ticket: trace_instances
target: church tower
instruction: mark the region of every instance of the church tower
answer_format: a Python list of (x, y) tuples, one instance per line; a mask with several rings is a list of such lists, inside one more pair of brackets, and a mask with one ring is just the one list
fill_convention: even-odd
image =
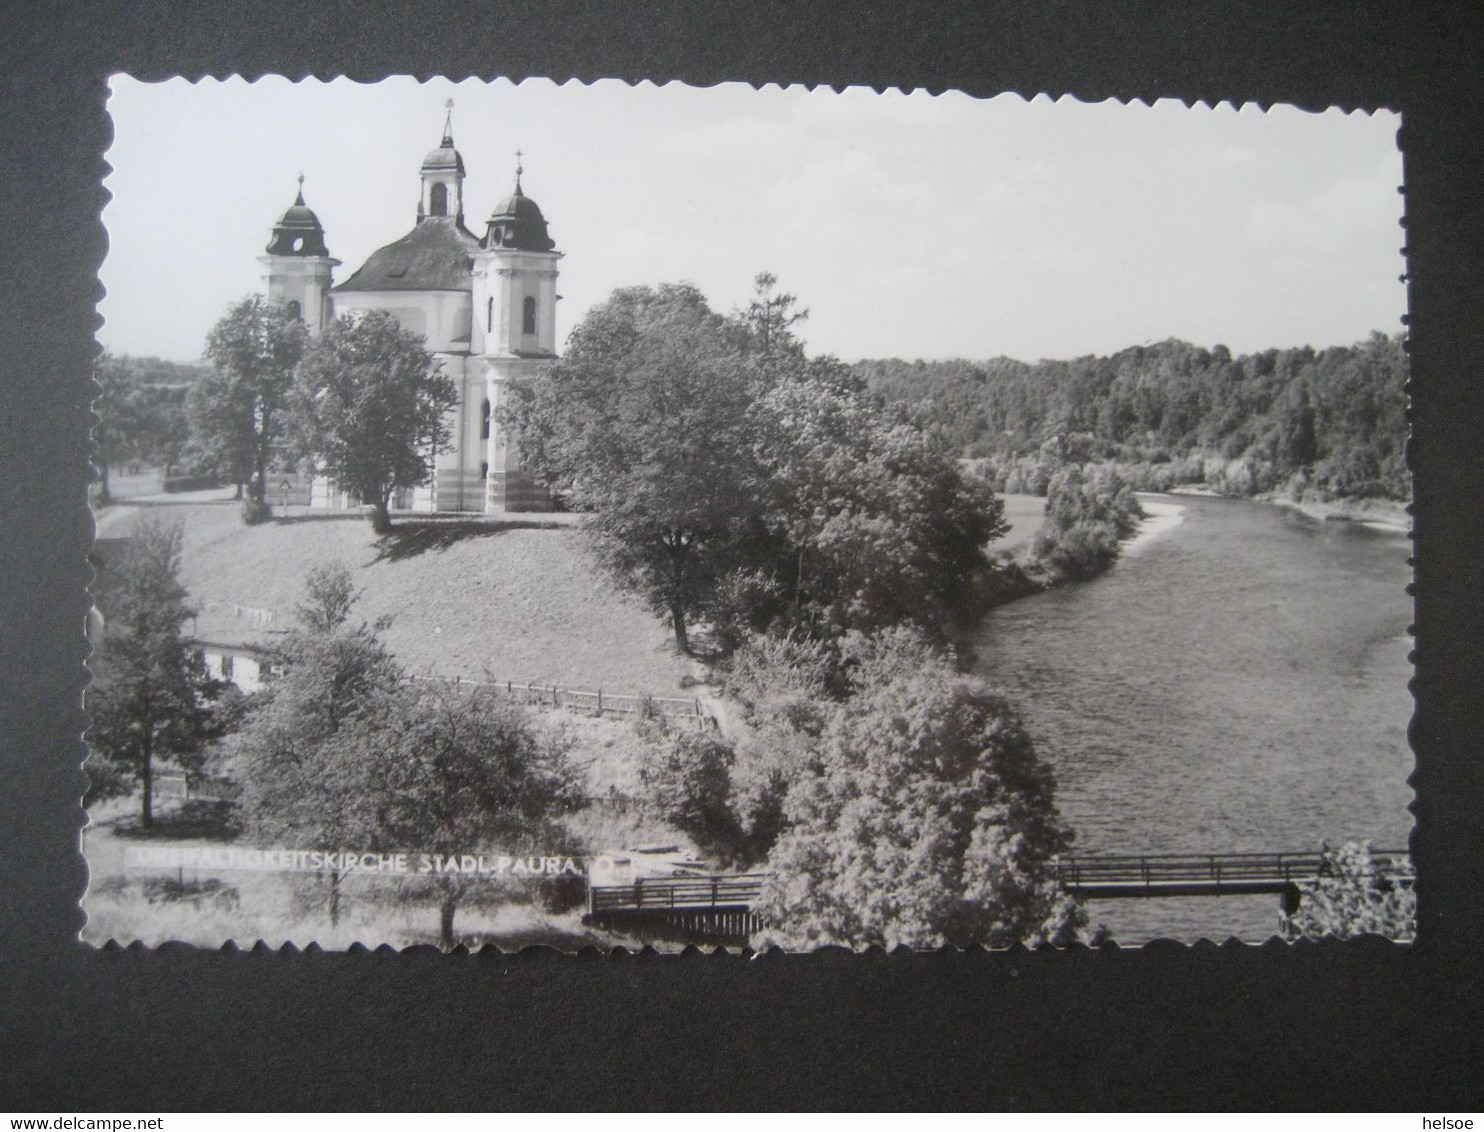
[(331, 317), (329, 296), (333, 270), (341, 262), (329, 256), (322, 227), (315, 213), (304, 204), (302, 174), (297, 198), (275, 224), (265, 255), (258, 259), (265, 268), (268, 301), (288, 305), (290, 311), (305, 322), (311, 334), (319, 334)]
[(556, 359), (555, 325), (556, 285), (560, 257), (539, 206), (522, 192), (522, 169), (518, 163), (513, 194), (496, 205), (473, 259), (473, 321), (471, 351), (484, 371), (486, 394), (482, 432), (485, 448), (487, 511), (530, 511), (550, 508), (549, 496), (525, 474), (519, 454), (498, 423), (499, 411), (507, 401), (510, 380), (531, 376)]
[(452, 103), (451, 99), (448, 104), (444, 130), (439, 147), (428, 153), (421, 168), (422, 191), (418, 209), (418, 222), (434, 217), (451, 217), (460, 228), (464, 221), (462, 190), (465, 172), (461, 156), (454, 144), (451, 125)]

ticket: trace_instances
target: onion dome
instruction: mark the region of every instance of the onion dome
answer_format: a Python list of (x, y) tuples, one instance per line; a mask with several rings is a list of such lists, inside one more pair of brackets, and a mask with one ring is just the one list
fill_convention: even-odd
[(461, 156), (454, 146), (451, 129), (451, 120), (452, 100), (449, 100), (444, 132), (439, 146), (428, 153), (424, 160), (421, 168), (423, 173), (453, 170), (462, 177), (465, 172)]
[(544, 252), (553, 251), (555, 244), (548, 234), (548, 226), (538, 205), (522, 192), (520, 180), (521, 171), (518, 167), (514, 192), (496, 205), (488, 223), (486, 234), (482, 244), (485, 248), (505, 248), (514, 250)]
[(315, 213), (305, 205), (302, 189), (303, 179), (302, 174), (299, 179), (299, 191), (295, 201), (282, 215), (274, 226), (267, 252), (271, 255), (314, 257), (328, 256), (323, 229)]

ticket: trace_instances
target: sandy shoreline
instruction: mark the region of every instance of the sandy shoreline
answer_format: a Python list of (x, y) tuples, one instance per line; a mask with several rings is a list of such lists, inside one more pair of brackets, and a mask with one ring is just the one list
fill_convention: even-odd
[(1405, 510), (1406, 504), (1390, 500), (1316, 501), (1298, 501), (1285, 497), (1275, 496), (1258, 500), (1293, 510), (1317, 521), (1330, 522), (1356, 522), (1373, 528), (1405, 534), (1410, 530), (1410, 519)]
[(1211, 498), (1235, 498), (1282, 507), (1294, 511), (1320, 522), (1355, 522), (1378, 529), (1406, 534), (1412, 527), (1404, 502), (1382, 499), (1298, 500), (1281, 493), (1266, 493), (1250, 497), (1226, 496), (1198, 485), (1170, 488), (1169, 495), (1187, 495)]
[(1138, 531), (1121, 545), (1121, 553), (1125, 556), (1138, 554), (1152, 541), (1183, 523), (1187, 508), (1181, 504), (1162, 499), (1151, 498), (1141, 493), (1136, 493), (1139, 503), (1145, 514)]

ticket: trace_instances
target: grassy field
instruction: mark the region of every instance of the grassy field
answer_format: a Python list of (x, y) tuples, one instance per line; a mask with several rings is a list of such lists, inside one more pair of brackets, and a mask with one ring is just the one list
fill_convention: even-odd
[[(310, 568), (338, 561), (350, 569), (363, 594), (355, 613), (364, 620), (391, 617), (382, 639), (414, 674), (550, 683), (566, 687), (655, 695), (676, 695), (692, 664), (676, 653), (668, 628), (635, 599), (598, 572), (583, 548), (583, 538), (566, 517), (515, 520), (505, 525), (477, 520), (400, 518), (392, 535), (377, 539), (364, 517), (332, 514), (296, 515), (255, 527), (245, 527), (233, 502), (158, 498), (138, 501), (137, 511), (184, 524), (183, 581), (200, 611), (194, 635), (217, 643), (260, 644), (295, 624), (293, 611)], [(99, 526), (118, 536), (128, 530), (129, 507), (105, 513)], [(534, 527), (567, 519), (568, 525)]]
[[(399, 517), (392, 535), (378, 539), (361, 516), (293, 508), (287, 516), (257, 527), (245, 527), (229, 491), (178, 496), (142, 494), (99, 515), (99, 538), (124, 536), (140, 513), (182, 523), (184, 533), (183, 580), (200, 612), (192, 631), (199, 639), (225, 644), (264, 644), (295, 624), (294, 608), (310, 568), (338, 561), (349, 568), (362, 592), (356, 615), (368, 621), (390, 617), (383, 639), (410, 671), (419, 675), (507, 680), (622, 693), (674, 695), (694, 664), (675, 653), (669, 628), (632, 596), (597, 571), (570, 516), (513, 517), (508, 523), (453, 517)], [(1042, 521), (1044, 499), (1007, 495), (1006, 514), (1011, 529), (989, 549), (1003, 552), (1024, 545)]]
[(1038, 496), (1009, 494), (1002, 496), (1005, 505), (1004, 516), (1009, 525), (1008, 532), (990, 544), (988, 549), (993, 553), (1016, 550), (1028, 544), (1045, 519), (1046, 497)]

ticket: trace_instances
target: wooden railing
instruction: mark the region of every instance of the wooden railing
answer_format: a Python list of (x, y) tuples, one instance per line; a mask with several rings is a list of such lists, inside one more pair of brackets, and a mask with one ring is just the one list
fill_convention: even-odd
[(769, 874), (738, 874), (734, 875), (718, 875), (638, 878), (625, 885), (592, 886), (589, 890), (589, 911), (593, 913), (650, 912), (750, 908), (759, 898)]
[[(1068, 856), (1058, 859), (1054, 867), (1056, 878), (1071, 894), (1104, 898), (1127, 896), (1252, 894), (1281, 892), (1297, 883), (1320, 876), (1324, 861), (1321, 853), (1287, 853), (1165, 854)], [(1408, 850), (1373, 850), (1370, 858), (1382, 873), (1398, 872), (1409, 860)]]
[[(1072, 894), (1097, 897), (1279, 893), (1301, 882), (1320, 877), (1324, 859), (1319, 853), (1235, 853), (1231, 854), (1169, 854), (1073, 856), (1059, 858), (1053, 867), (1057, 880)], [(650, 912), (751, 907), (758, 899), (769, 873), (639, 878), (629, 884), (593, 886), (589, 889), (589, 912)], [(1407, 850), (1373, 850), (1370, 858), (1384, 875), (1402, 872), (1410, 858)]]

